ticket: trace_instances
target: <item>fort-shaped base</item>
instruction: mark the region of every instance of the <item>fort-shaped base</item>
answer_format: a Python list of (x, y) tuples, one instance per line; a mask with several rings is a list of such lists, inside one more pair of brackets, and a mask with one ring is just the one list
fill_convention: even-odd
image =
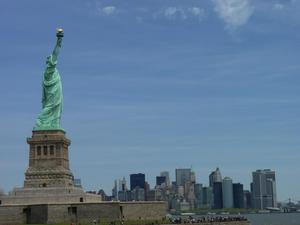
[(78, 187), (67, 187), (69, 188), (61, 187), (55, 187), (49, 188), (14, 188), (12, 192), (10, 192), (8, 196), (1, 196), (1, 205), (22, 205), (45, 204), (58, 204), (65, 203), (63, 204), (80, 203), (94, 203), (101, 202), (101, 196), (99, 195), (85, 193), (83, 189)]

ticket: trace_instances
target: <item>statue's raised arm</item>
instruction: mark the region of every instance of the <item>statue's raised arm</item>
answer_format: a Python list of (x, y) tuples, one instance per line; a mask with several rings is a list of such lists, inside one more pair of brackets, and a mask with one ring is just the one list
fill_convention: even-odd
[(52, 53), (53, 61), (57, 61), (57, 56), (58, 58), (59, 51), (61, 47), (62, 41), (63, 35), (64, 37), (63, 30), (64, 29), (57, 29), (57, 35), (56, 33), (57, 39), (56, 44), (54, 48)]
[(62, 130), (60, 123), (63, 102), (62, 87), (60, 75), (56, 67), (57, 61), (57, 57), (59, 53), (61, 46), (63, 34), (63, 29), (58, 29), (56, 34), (57, 38), (55, 47), (51, 55), (47, 57), (46, 66), (44, 73), (44, 77), (42, 87), (43, 87), (42, 98), (42, 110), (37, 118), (34, 130)]

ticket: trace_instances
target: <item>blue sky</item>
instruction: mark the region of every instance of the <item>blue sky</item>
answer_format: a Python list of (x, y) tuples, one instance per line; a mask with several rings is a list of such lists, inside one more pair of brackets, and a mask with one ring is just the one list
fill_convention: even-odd
[(71, 168), (75, 177), (79, 177), (87, 190), (102, 188), (110, 194), (114, 179), (136, 172), (146, 173), (146, 178), (153, 188), (155, 177), (162, 170), (170, 171), (173, 180), (175, 168), (194, 167), (198, 182), (207, 184), (209, 173), (218, 166), (224, 176), (230, 176), (236, 182), (242, 182), (248, 190), (252, 171), (262, 168), (271, 168), (277, 172), (278, 199), (285, 200), (289, 198), (300, 199), (299, 165), (300, 155), (300, 88), (300, 47), (299, 42), (300, 0), (154, 0), (106, 1), (102, 0), (30, 1), (1, 0), (0, 5), (1, 52), (0, 57), (1, 86), (0, 91), (0, 186), (7, 192), (15, 186), (22, 186), (25, 170), (28, 164), (28, 147), (25, 139), (30, 135), (41, 106), (41, 84), (46, 56), (50, 54), (55, 42), (55, 28), (62, 27), (66, 30), (58, 65), (64, 87), (64, 110), (61, 123), (72, 143), (70, 150)]

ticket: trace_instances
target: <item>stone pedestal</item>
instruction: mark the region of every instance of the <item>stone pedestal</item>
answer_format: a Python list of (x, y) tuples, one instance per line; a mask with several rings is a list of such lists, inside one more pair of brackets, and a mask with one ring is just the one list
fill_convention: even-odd
[(101, 202), (101, 195), (86, 194), (82, 188), (74, 186), (73, 175), (69, 167), (68, 145), (69, 147), (71, 141), (65, 137), (65, 132), (61, 130), (45, 130), (41, 131), (33, 131), (32, 137), (26, 139), (29, 146), (29, 166), (25, 173), (24, 187), (20, 188), (14, 188), (8, 196), (2, 196), (0, 199), (0, 205), (17, 205), (21, 204), (25, 205), (38, 204), (75, 203), (84, 202)]
[(27, 188), (50, 187), (70, 187), (74, 186), (73, 181), (73, 176), (70, 170), (69, 166), (68, 147), (71, 143), (70, 140), (65, 137), (65, 132), (60, 130), (48, 130), (44, 131), (33, 131), (33, 134), (31, 138), (27, 138), (27, 142), (30, 146), (29, 155), (29, 167), (26, 172), (25, 175), (24, 187)]

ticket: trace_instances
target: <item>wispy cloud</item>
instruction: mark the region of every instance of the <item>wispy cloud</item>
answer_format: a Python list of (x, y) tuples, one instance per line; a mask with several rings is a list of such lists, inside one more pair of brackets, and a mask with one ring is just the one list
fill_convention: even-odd
[(193, 16), (196, 18), (198, 18), (199, 21), (202, 21), (205, 17), (206, 14), (204, 9), (203, 8), (195, 7), (190, 7), (189, 9), (188, 7), (188, 12)]
[(98, 11), (100, 15), (105, 16), (110, 16), (118, 13), (119, 9), (118, 11), (117, 7), (111, 5), (109, 6), (98, 6)]
[(177, 19), (184, 20), (189, 19), (193, 19), (198, 18), (196, 19), (201, 20), (204, 18), (205, 14), (205, 10), (199, 7), (185, 7), (173, 6), (169, 6), (169, 7), (162, 9), (155, 13), (154, 12), (154, 17), (155, 19), (160, 17), (161, 18), (165, 18), (169, 20), (173, 20)]
[(284, 5), (279, 3), (277, 3), (273, 5), (273, 9), (278, 10), (283, 10), (284, 9)]
[(186, 19), (187, 16), (186, 15), (183, 9), (182, 8), (174, 7), (169, 7), (164, 10), (164, 16), (168, 19), (176, 19), (174, 18), (178, 17), (182, 19)]
[(254, 7), (251, 5), (250, 0), (212, 0), (216, 12), (221, 19), (224, 20), (227, 29), (235, 29), (247, 23), (254, 11)]
[(194, 7), (187, 9), (195, 16), (203, 16), (204, 14), (204, 9), (202, 9), (198, 7)]

